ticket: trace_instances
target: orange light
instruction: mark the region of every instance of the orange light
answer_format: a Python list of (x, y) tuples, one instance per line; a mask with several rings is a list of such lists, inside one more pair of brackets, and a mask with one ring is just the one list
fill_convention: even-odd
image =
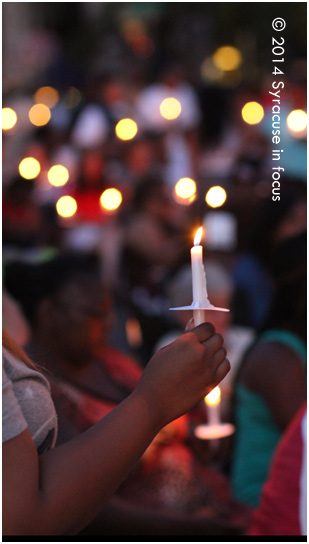
[(14, 127), (17, 121), (17, 115), (15, 111), (12, 109), (7, 107), (2, 109), (2, 130), (9, 130)]
[(191, 198), (196, 192), (196, 183), (190, 178), (181, 178), (177, 183), (175, 186), (175, 191), (177, 195), (181, 198), (186, 199)]
[(36, 126), (42, 126), (46, 125), (49, 121), (51, 117), (50, 109), (44, 104), (36, 104), (30, 109), (29, 114), (29, 118), (32, 124)]
[(218, 48), (215, 52), (213, 56), (213, 62), (216, 67), (220, 70), (225, 71), (231, 71), (235, 70), (241, 66), (242, 60), (242, 56), (239, 50), (234, 47), (230, 46), (225, 46)]
[(304, 111), (300, 109), (296, 110), (294, 110), (288, 115), (287, 120), (287, 124), (289, 129), (294, 132), (300, 132), (304, 130), (307, 126), (307, 113)]
[(35, 158), (31, 157), (26, 157), (20, 162), (19, 167), (19, 172), (21, 176), (25, 179), (33, 179), (37, 177), (40, 172), (41, 168), (40, 164)]
[(215, 187), (210, 188), (206, 194), (205, 199), (206, 202), (210, 207), (215, 208), (222, 206), (226, 200), (227, 196), (226, 192), (222, 187), (218, 186), (213, 186)]
[(69, 178), (69, 173), (66, 167), (65, 167), (61, 165), (53, 165), (49, 170), (47, 174), (48, 180), (50, 184), (56, 187), (62, 186), (66, 184)]
[(201, 240), (203, 232), (203, 228), (201, 226), (196, 232), (194, 239), (194, 246), (196, 246), (200, 245)]
[(53, 107), (58, 103), (59, 99), (59, 92), (55, 89), (54, 88), (49, 86), (39, 88), (35, 93), (34, 96), (36, 103), (41, 104), (43, 104), (49, 108)]
[(245, 105), (242, 109), (242, 110), (241, 114), (244, 121), (249, 124), (257, 124), (261, 122), (264, 116), (264, 110), (262, 106), (258, 103), (254, 101), (245, 104)]
[(134, 138), (137, 133), (138, 129), (137, 124), (132, 119), (126, 118), (128, 119), (123, 119), (119, 121), (115, 128), (115, 131), (118, 138), (122, 140), (129, 140)]
[(56, 208), (57, 212), (61, 217), (66, 218), (72, 217), (76, 212), (77, 210), (77, 205), (76, 201), (73, 197), (66, 195), (68, 196), (64, 196), (60, 197), (56, 204)]
[(204, 399), (205, 403), (209, 406), (214, 406), (219, 404), (221, 399), (221, 392), (219, 387), (217, 385)]
[(100, 202), (102, 207), (106, 210), (109, 211), (113, 211), (117, 209), (120, 205), (122, 201), (122, 197), (121, 192), (114, 188), (109, 188), (103, 192), (100, 198)]
[(180, 115), (181, 111), (181, 104), (177, 99), (173, 97), (169, 97), (169, 98), (164, 99), (160, 105), (160, 110), (161, 116), (168, 120), (172, 120), (175, 119)]

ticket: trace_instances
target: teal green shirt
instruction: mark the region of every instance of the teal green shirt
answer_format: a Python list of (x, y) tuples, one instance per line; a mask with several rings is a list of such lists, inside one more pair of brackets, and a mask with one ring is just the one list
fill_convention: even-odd
[[(237, 499), (254, 507), (258, 506), (261, 489), (267, 477), (272, 456), (282, 434), (281, 430), (277, 425), (268, 407), (262, 397), (241, 384), (235, 386), (236, 403), (235, 422), (236, 426), (235, 447), (233, 454), (233, 462), (231, 472), (231, 483), (234, 495)], [(290, 347), (298, 354), (305, 366), (307, 357), (306, 347), (302, 341), (290, 332), (273, 330), (265, 333), (260, 337), (260, 341), (277, 341)]]

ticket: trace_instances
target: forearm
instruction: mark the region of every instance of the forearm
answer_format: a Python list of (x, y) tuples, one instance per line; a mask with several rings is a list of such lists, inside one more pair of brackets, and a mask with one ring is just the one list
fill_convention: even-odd
[[(42, 491), (42, 506), (49, 515), (44, 519), (50, 520), (51, 526), (45, 528), (55, 534), (74, 534), (80, 530), (93, 519), (105, 502), (114, 492), (132, 467), (137, 461), (156, 434), (160, 427), (150, 415), (146, 404), (141, 396), (133, 394), (101, 421), (85, 433), (68, 443), (53, 450), (42, 456), (40, 467), (40, 479)], [(65, 510), (65, 520), (63, 514)]]
[(3, 444), (3, 533), (7, 535), (31, 534), (50, 535), (63, 535), (76, 533), (94, 518), (105, 502), (113, 493), (162, 427), (191, 409), (225, 376), (229, 369), (229, 362), (225, 359), (226, 351), (222, 348), (223, 338), (214, 333), (213, 327), (206, 323), (176, 340), (169, 346), (159, 351), (149, 362), (134, 392), (105, 418), (85, 433), (71, 441), (39, 457), (28, 429)]

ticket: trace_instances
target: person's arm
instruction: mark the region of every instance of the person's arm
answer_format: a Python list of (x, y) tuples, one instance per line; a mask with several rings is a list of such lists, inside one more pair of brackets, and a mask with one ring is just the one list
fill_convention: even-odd
[(3, 444), (3, 535), (27, 534), (54, 535), (74, 534), (86, 526), (100, 510), (105, 502), (114, 492), (161, 428), (193, 407), (224, 377), (230, 368), (221, 336), (213, 333), (215, 329), (209, 324), (203, 324), (157, 353), (148, 364), (134, 392), (96, 425), (75, 439), (38, 457), (32, 438), (27, 430)]
[(258, 344), (251, 350), (247, 356), (241, 376), (241, 380), (252, 390), (261, 395), (268, 406), (276, 422), (283, 431), (293, 418), (296, 413), (306, 399), (306, 382), (305, 371), (299, 358), (293, 350), (279, 342), (269, 341)]

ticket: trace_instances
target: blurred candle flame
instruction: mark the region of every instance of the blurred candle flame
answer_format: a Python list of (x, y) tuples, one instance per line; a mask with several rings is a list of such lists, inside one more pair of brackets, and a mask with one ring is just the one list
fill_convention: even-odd
[(194, 239), (194, 246), (196, 246), (200, 245), (201, 240), (203, 231), (203, 229), (201, 226), (196, 232)]
[(220, 403), (221, 393), (220, 389), (217, 385), (205, 398), (205, 403), (210, 406), (218, 405)]

